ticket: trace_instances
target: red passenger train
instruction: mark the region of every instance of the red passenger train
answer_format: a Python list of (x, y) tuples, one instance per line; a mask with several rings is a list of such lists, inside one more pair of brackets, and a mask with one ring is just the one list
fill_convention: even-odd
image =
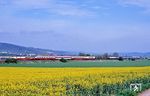
[(34, 57), (15, 57), (17, 58), (13, 57), (14, 58), (18, 60), (28, 61), (37, 60), (60, 60), (62, 58), (69, 60), (95, 60), (95, 56), (38, 56)]

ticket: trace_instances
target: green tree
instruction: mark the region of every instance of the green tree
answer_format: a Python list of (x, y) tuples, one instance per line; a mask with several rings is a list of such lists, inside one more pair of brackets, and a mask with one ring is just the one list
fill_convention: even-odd
[(114, 57), (119, 57), (119, 53), (115, 52), (111, 55)]
[(91, 56), (91, 54), (81, 53), (79, 53), (79, 56)]
[(68, 61), (66, 59), (62, 58), (61, 57), (60, 62), (66, 63)]
[(123, 61), (125, 59), (123, 57), (119, 57), (118, 59), (119, 61)]
[(7, 59), (6, 58), (5, 63), (17, 63), (18, 62), (17, 59), (11, 58)]
[(104, 53), (102, 56), (103, 59), (108, 59), (109, 58), (109, 54), (108, 53)]

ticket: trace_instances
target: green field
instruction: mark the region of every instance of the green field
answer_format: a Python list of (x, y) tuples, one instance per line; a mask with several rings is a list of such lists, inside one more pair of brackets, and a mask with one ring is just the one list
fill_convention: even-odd
[(0, 64), (0, 67), (44, 67), (57, 68), (62, 67), (60, 68), (65, 67), (63, 68), (68, 67), (139, 67), (150, 66), (150, 60), (145, 60), (129, 61), (108, 61), (110, 60), (106, 61), (105, 60), (101, 61), (68, 61), (67, 63), (63, 63), (58, 61), (44, 61), (28, 62), (20, 62), (16, 64)]

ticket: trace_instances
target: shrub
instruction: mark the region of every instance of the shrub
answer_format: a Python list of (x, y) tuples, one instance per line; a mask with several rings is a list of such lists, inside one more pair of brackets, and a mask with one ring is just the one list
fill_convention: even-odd
[(123, 61), (124, 60), (123, 57), (119, 57), (118, 59), (119, 61)]
[(137, 59), (133, 58), (132, 57), (131, 61), (135, 61)]
[(17, 63), (17, 59), (9, 58), (10, 59), (6, 59), (5, 62), (6, 63)]
[(66, 63), (68, 61), (66, 59), (62, 58), (61, 57), (60, 62)]

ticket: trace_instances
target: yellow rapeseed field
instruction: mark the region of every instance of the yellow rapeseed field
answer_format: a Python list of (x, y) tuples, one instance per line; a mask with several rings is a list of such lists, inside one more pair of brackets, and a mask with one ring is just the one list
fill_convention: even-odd
[[(1, 67), (0, 70), (0, 96), (74, 96), (70, 94), (78, 94), (74, 92), (89, 92), (87, 91), (92, 90), (94, 91), (95, 86), (100, 85), (104, 87), (106, 87), (103, 85), (124, 84), (124, 82), (125, 82), (134, 80), (139, 79), (139, 80), (146, 77), (150, 77), (150, 67), (139, 67), (111, 68), (29, 68), (5, 67)], [(75, 96), (80, 96), (81, 95), (77, 95)], [(90, 93), (93, 94), (95, 93)]]

